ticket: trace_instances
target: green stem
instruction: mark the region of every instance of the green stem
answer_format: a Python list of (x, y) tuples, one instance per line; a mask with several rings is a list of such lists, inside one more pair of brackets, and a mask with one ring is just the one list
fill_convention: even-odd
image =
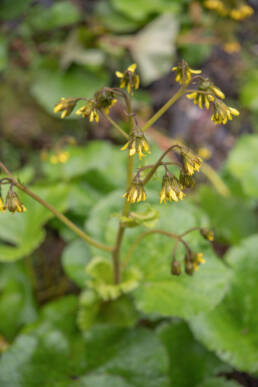
[(188, 84), (185, 84), (169, 99), (165, 105), (160, 108), (160, 110), (151, 117), (145, 124), (141, 129), (143, 132), (145, 131), (157, 121), (173, 104), (185, 93), (186, 89)]
[(129, 138), (128, 134), (110, 117), (102, 110), (101, 111), (104, 116), (118, 131), (127, 139)]
[(146, 176), (142, 183), (143, 185), (147, 184), (147, 183), (151, 178), (154, 174), (157, 169), (162, 163), (163, 158), (174, 148), (177, 148), (175, 147), (181, 148), (181, 146), (177, 144), (174, 144), (165, 151), (154, 165), (152, 169), (150, 171)]
[(22, 191), (49, 210), (50, 211), (61, 221), (65, 224), (72, 230), (81, 238), (93, 246), (102, 250), (110, 252), (114, 249), (113, 248), (96, 241), (79, 228), (64, 215), (54, 208), (51, 204), (47, 203), (44, 199), (41, 198), (26, 187), (18, 182), (1, 161), (0, 163), (0, 167), (10, 178), (12, 182), (16, 187)]
[[(120, 222), (117, 234), (116, 241), (112, 256), (114, 272), (114, 281), (117, 285), (121, 280), (121, 273), (120, 254), (121, 246), (125, 230), (124, 225)], [(133, 178), (134, 156), (130, 156), (128, 152), (127, 180), (126, 183), (126, 190), (129, 188)], [(133, 121), (131, 103), (131, 98), (125, 98), (126, 102), (128, 113), (130, 129), (130, 135), (133, 130)], [(128, 216), (130, 211), (130, 203), (125, 199), (124, 205), (122, 213), (123, 216)]]
[(131, 256), (137, 246), (141, 240), (145, 238), (147, 236), (153, 234), (159, 234), (164, 235), (171, 238), (175, 239), (180, 242), (184, 244), (185, 248), (188, 250), (189, 247), (188, 246), (186, 242), (182, 239), (180, 235), (175, 234), (171, 232), (163, 231), (165, 230), (153, 229), (155, 230), (151, 230), (141, 233), (132, 244), (129, 249), (125, 257), (122, 266), (123, 271), (126, 266), (127, 266)]

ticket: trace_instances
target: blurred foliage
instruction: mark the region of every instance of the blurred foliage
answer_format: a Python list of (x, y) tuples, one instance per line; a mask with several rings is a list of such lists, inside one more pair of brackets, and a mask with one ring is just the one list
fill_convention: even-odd
[[(74, 115), (65, 122), (53, 116), (53, 106), (61, 97), (80, 96), (88, 98), (105, 85), (114, 86), (113, 71), (122, 70), (133, 61), (137, 62), (143, 85), (135, 104), (141, 119), (146, 120), (151, 114), (150, 100), (159, 108), (174, 87), (170, 69), (179, 57), (184, 57), (193, 67), (199, 66), (217, 78), (219, 85), (241, 110), (240, 123), (227, 126), (225, 132), (221, 127), (211, 128), (205, 118), (187, 105), (174, 109), (159, 125), (167, 129), (167, 134), (181, 137), (197, 150), (203, 146), (211, 150), (211, 164), (219, 169), (218, 173), (229, 190), (228, 196), (221, 196), (214, 187), (207, 183), (202, 175), (193, 195), (178, 204), (163, 206), (158, 205), (160, 187), (157, 179), (152, 182), (148, 194), (150, 206), (140, 205), (139, 219), (151, 213), (158, 227), (177, 233), (196, 226), (213, 228), (216, 241), (211, 245), (194, 232), (186, 238), (194, 249), (203, 253), (207, 262), (194, 277), (170, 275), (171, 250), (175, 243), (162, 235), (150, 235), (138, 245), (128, 263), (128, 269), (119, 287), (111, 282), (111, 264), (106, 254), (88, 246), (30, 197), (20, 194), (28, 210), (25, 214), (0, 214), (0, 387), (80, 387), (162, 387), (174, 385), (178, 387), (235, 387), (239, 385), (235, 370), (248, 373), (254, 378), (258, 375), (257, 260), (258, 137), (254, 132), (258, 129), (257, 70), (257, 14), (240, 24), (203, 7), (203, 1), (149, 0), (66, 1), (38, 0), (2, 0), (0, 8), (0, 50), (1, 102), (0, 107), (1, 157), (17, 178), (100, 241), (109, 244), (114, 243), (125, 184), (126, 154), (118, 149), (123, 140), (104, 121), (92, 127)], [(69, 154), (68, 162), (52, 165), (51, 158), (66, 135), (74, 137), (78, 143), (60, 146)], [(139, 221), (139, 227), (127, 230), (122, 249), (123, 260), (139, 232), (152, 225)], [(155, 159), (163, 145), (152, 143), (151, 163)], [(114, 106), (114, 115), (118, 121), (124, 117), (120, 107)], [(183, 249), (178, 248), (179, 261), (184, 262)], [(53, 270), (60, 278), (50, 277)], [(47, 286), (41, 287), (46, 278)]]

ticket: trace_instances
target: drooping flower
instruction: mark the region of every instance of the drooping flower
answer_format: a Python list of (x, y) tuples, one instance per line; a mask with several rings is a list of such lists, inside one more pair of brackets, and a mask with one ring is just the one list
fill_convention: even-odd
[(177, 202), (179, 199), (182, 200), (184, 195), (185, 195), (183, 191), (182, 190), (180, 182), (178, 181), (176, 177), (168, 174), (163, 175), (162, 187), (160, 193), (160, 203), (164, 202), (166, 204), (167, 201), (173, 201)]
[(202, 159), (198, 156), (193, 154), (191, 151), (187, 150), (182, 150), (181, 153), (183, 164), (183, 170), (186, 175), (192, 176), (194, 173), (199, 171), (202, 161)]
[(201, 109), (204, 107), (208, 110), (210, 106), (210, 103), (214, 101), (215, 97), (217, 97), (223, 99), (225, 98), (225, 94), (208, 79), (204, 79), (199, 85), (197, 90), (187, 95), (187, 98), (192, 99), (194, 103), (198, 105)]
[(64, 118), (70, 115), (79, 99), (77, 98), (64, 98), (64, 97), (60, 99), (60, 100), (54, 107), (54, 113), (62, 112), (61, 114), (61, 118)]
[(129, 203), (134, 203), (147, 200), (146, 199), (146, 195), (143, 184), (138, 180), (137, 180), (133, 182), (132, 183), (125, 194), (124, 193), (123, 198), (126, 198)]
[(138, 89), (140, 84), (140, 79), (139, 75), (135, 73), (135, 72), (137, 65), (134, 63), (129, 66), (125, 72), (116, 71), (116, 73), (115, 73), (118, 78), (120, 78), (120, 88), (127, 88), (128, 93), (130, 94), (133, 88), (134, 90)]
[(97, 123), (99, 120), (99, 115), (96, 107), (96, 103), (94, 99), (90, 99), (87, 103), (76, 111), (77, 116), (78, 115), (80, 115), (84, 118), (89, 117), (89, 121), (92, 122), (95, 120)]
[(201, 228), (200, 231), (201, 235), (206, 239), (211, 242), (215, 241), (214, 240), (214, 235), (213, 231), (207, 228)]
[(20, 213), (26, 211), (26, 207), (22, 204), (17, 194), (10, 188), (7, 194), (4, 209), (6, 209), (10, 212), (13, 213), (17, 212)]
[(193, 75), (201, 74), (202, 71), (201, 70), (197, 70), (191, 69), (187, 63), (183, 60), (177, 65), (179, 66), (175, 66), (170, 70), (175, 71), (176, 71), (176, 81), (181, 84), (185, 83), (189, 83), (192, 78), (192, 74)]
[(150, 150), (148, 142), (146, 138), (142, 132), (138, 131), (137, 132), (130, 135), (128, 142), (121, 148), (121, 150), (125, 150), (125, 149), (129, 148), (129, 156), (133, 156), (137, 153), (139, 157), (140, 161), (145, 155), (144, 152), (150, 154)]
[(227, 106), (224, 102), (218, 99), (215, 99), (214, 104), (214, 112), (211, 118), (212, 122), (213, 120), (215, 124), (226, 124), (228, 120), (232, 120), (233, 118), (233, 116), (239, 116), (239, 114), (240, 114), (238, 110), (232, 107)]

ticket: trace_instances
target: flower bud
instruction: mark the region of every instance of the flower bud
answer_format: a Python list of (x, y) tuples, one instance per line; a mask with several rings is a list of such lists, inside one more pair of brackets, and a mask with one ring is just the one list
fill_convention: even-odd
[(209, 228), (202, 228), (200, 231), (201, 235), (206, 239), (211, 242), (214, 241), (214, 235), (213, 231), (208, 229)]
[(6, 200), (5, 204), (4, 209), (6, 209), (12, 213), (18, 212), (20, 213), (26, 211), (26, 207), (22, 204), (17, 194), (10, 188), (7, 194)]
[(191, 188), (195, 185), (195, 181), (193, 177), (190, 175), (185, 174), (182, 170), (181, 170), (179, 178), (179, 180), (183, 187), (187, 188)]
[(171, 270), (171, 274), (179, 276), (181, 273), (181, 267), (179, 263), (179, 262), (174, 259), (172, 261)]

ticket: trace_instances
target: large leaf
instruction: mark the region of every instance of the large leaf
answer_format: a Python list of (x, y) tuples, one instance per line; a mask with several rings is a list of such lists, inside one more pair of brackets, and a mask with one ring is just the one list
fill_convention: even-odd
[(229, 158), (227, 162), (227, 168), (233, 175), (239, 179), (243, 186), (245, 193), (251, 196), (258, 198), (258, 170), (257, 166), (258, 162), (258, 135), (243, 135), (238, 141), (230, 153)]
[(137, 21), (143, 20), (150, 15), (156, 12), (175, 12), (178, 8), (178, 2), (173, 0), (158, 0), (160, 1), (154, 0), (133, 0), (129, 1), (119, 0), (112, 0), (112, 4), (116, 10), (122, 13), (126, 16), (131, 18)]
[(233, 196), (233, 192), (230, 196), (223, 197), (210, 187), (208, 186), (202, 186), (199, 192), (198, 198), (200, 206), (206, 213), (209, 216), (211, 225), (214, 230), (216, 235), (223, 239), (223, 240), (232, 244), (238, 243), (242, 239), (247, 237), (251, 234), (256, 232), (258, 225), (258, 220), (251, 205), (246, 200)]
[(257, 94), (258, 80), (258, 71), (254, 70), (245, 74), (246, 78), (247, 78), (241, 90), (241, 96), (240, 94), (242, 104), (247, 107), (251, 110), (256, 111), (258, 110), (258, 98)]
[[(196, 341), (186, 323), (179, 321), (175, 321), (169, 324), (164, 324), (159, 330), (159, 334), (169, 354), (170, 365), (169, 376), (170, 374), (171, 385), (183, 387), (190, 387), (203, 386), (202, 382), (207, 378), (229, 370), (229, 367), (225, 365), (212, 353), (208, 351), (200, 344)], [(216, 379), (218, 382), (218, 387), (220, 379)]]
[(256, 312), (258, 301), (258, 286), (257, 282), (258, 268), (257, 261), (258, 235), (249, 238), (242, 242), (240, 246), (232, 248), (227, 255), (227, 261), (232, 267), (234, 274), (232, 278), (230, 290), (227, 294), (224, 299), (213, 311), (199, 316), (191, 320), (191, 326), (195, 335), (206, 345), (208, 349), (215, 351), (220, 358), (228, 362), (238, 369), (252, 373), (258, 373), (258, 316)]
[(85, 175), (86, 181), (96, 189), (100, 191), (108, 192), (118, 186), (124, 183), (125, 179), (126, 155), (116, 147), (106, 142), (96, 141), (92, 141), (89, 145), (78, 147), (80, 146), (68, 147), (67, 151), (69, 154), (69, 158), (67, 162), (63, 164), (58, 164), (54, 165), (49, 162), (45, 162), (43, 165), (44, 171), (50, 179), (70, 180), (70, 179), (75, 177)]
[(13, 264), (0, 264), (0, 317), (1, 315), (0, 324), (0, 333), (9, 340), (11, 340), (23, 324), (34, 321), (37, 315), (36, 307), (29, 278), (21, 262)]
[[(53, 216), (51, 212), (30, 197), (24, 194), (19, 192), (19, 196), (20, 198), (27, 208), (27, 212), (11, 214), (10, 212), (1, 213), (0, 222), (0, 238), (3, 243), (0, 244), (0, 261), (4, 262), (17, 260), (32, 252), (43, 240), (45, 235), (42, 226)], [(32, 187), (31, 190), (51, 204), (57, 209), (61, 211), (65, 210), (67, 206), (67, 199), (68, 187), (62, 184), (43, 187)]]
[(88, 371), (95, 374), (110, 374), (119, 376), (130, 385), (137, 387), (163, 387), (168, 386), (168, 381), (166, 376), (167, 370), (167, 357), (164, 349), (154, 332), (149, 331), (141, 328), (128, 330), (108, 327), (97, 327), (85, 334), (87, 352), (86, 357)]
[(87, 276), (86, 273), (86, 267), (89, 262), (91, 258), (91, 254), (89, 248), (84, 240), (76, 239), (69, 244), (64, 250), (62, 256), (62, 264), (64, 269), (66, 273), (77, 285), (81, 287), (85, 286)]
[[(195, 232), (187, 238), (191, 247), (195, 251), (202, 251), (207, 261), (193, 277), (183, 274), (179, 277), (170, 275), (170, 268), (173, 248), (175, 242), (168, 237), (156, 234), (147, 236), (138, 245), (130, 259), (129, 264), (139, 268), (143, 275), (140, 285), (134, 293), (138, 308), (147, 313), (158, 313), (166, 316), (173, 315), (184, 317), (188, 317), (213, 308), (222, 298), (227, 290), (230, 271), (215, 255), (207, 243)], [(122, 203), (121, 192), (113, 192), (100, 201), (92, 210), (86, 225), (88, 230), (95, 238), (111, 245), (114, 243), (115, 238), (118, 227), (118, 220), (111, 216), (121, 208)], [(207, 220), (203, 213), (198, 208), (184, 201), (180, 203), (165, 206), (155, 205), (160, 212), (160, 219), (157, 228), (176, 233), (181, 233), (192, 227), (207, 225)], [(141, 231), (145, 231), (143, 227), (127, 230), (122, 246), (122, 258), (126, 255), (131, 245)], [(183, 261), (184, 251), (179, 249), (179, 260)], [(142, 204), (134, 207), (141, 210)], [(158, 193), (153, 194), (158, 201)]]
[[(98, 75), (76, 67), (71, 69), (66, 72), (57, 69), (43, 68), (36, 71), (34, 75), (34, 81), (32, 85), (31, 92), (36, 99), (49, 113), (53, 114), (53, 109), (56, 103), (63, 97), (82, 97), (91, 98), (96, 91), (106, 85), (108, 80), (106, 74), (102, 72), (102, 73)], [(79, 116), (73, 116), (74, 118)]]
[(49, 30), (55, 28), (73, 24), (77, 22), (81, 19), (81, 16), (78, 8), (69, 1), (58, 1), (60, 2), (53, 3), (53, 5), (49, 7), (45, 7), (38, 5), (32, 8), (30, 11), (26, 22), (35, 29), (40, 30)]
[(29, 7), (30, 3), (32, 3), (32, 0), (12, 0), (11, 2), (8, 0), (3, 0), (1, 1), (0, 14), (0, 19), (10, 19), (15, 18), (17, 17)]
[(0, 387), (35, 387), (39, 385), (43, 387), (56, 386), (64, 387), (77, 386), (102, 386), (106, 380), (109, 386), (112, 380), (115, 385), (127, 387), (168, 387), (166, 374), (167, 370), (167, 359), (165, 351), (160, 342), (153, 332), (140, 328), (132, 330), (107, 327), (96, 327), (82, 337), (76, 328), (75, 319), (75, 313), (77, 305), (76, 296), (69, 296), (44, 307), (40, 319), (15, 340), (14, 344), (4, 353), (0, 361)]

